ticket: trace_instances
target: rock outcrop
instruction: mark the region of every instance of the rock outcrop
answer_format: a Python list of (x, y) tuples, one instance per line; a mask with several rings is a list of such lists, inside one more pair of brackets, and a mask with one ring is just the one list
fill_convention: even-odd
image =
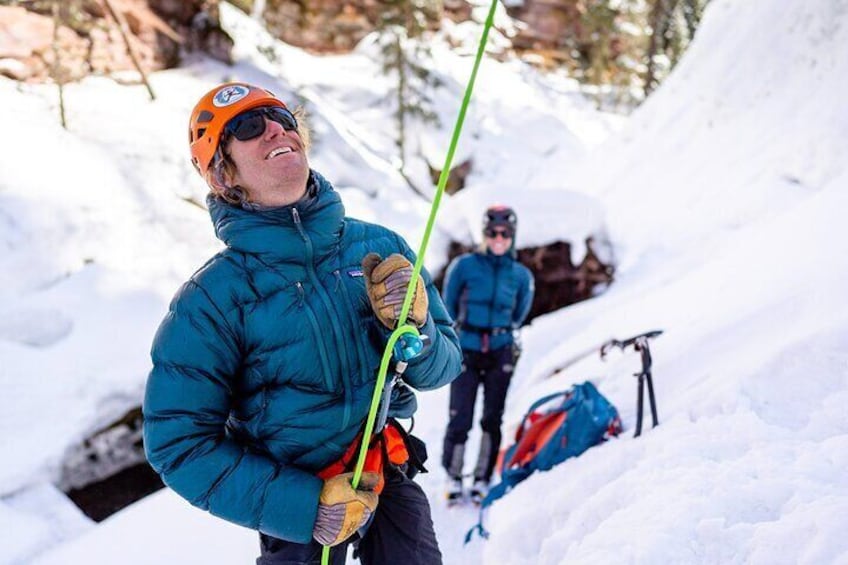
[[(577, 266), (571, 259), (571, 243), (566, 241), (558, 241), (543, 246), (518, 249), (518, 260), (530, 269), (533, 274), (536, 288), (534, 299), (527, 322), (535, 317), (592, 297), (603, 290), (613, 281), (615, 268), (613, 264), (601, 260), (594, 240), (590, 237), (585, 240), (586, 254)], [(449, 245), (448, 255), (449, 261), (461, 254), (470, 252), (475, 249), (455, 241)], [(435, 278), (436, 285), (441, 289), (445, 273), (443, 269)]]
[[(141, 68), (146, 72), (177, 66), (182, 50), (201, 50), (220, 60), (229, 61), (232, 41), (219, 26), (217, 16), (217, 1), (201, 0), (71, 0), (66, 2), (35, 2), (20, 6), (0, 6), (0, 73), (17, 80), (39, 82), (52, 78), (64, 82), (77, 80), (90, 74), (111, 74), (118, 71), (132, 70), (136, 67), (127, 49), (132, 49)], [(58, 13), (53, 13), (53, 6), (59, 6)]]

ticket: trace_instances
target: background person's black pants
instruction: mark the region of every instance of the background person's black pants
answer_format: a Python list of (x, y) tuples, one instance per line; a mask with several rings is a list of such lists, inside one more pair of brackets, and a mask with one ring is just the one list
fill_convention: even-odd
[[(363, 565), (441, 565), (442, 559), (434, 531), (429, 503), (421, 487), (396, 468), (390, 465), (386, 469), (386, 482), (373, 520), (363, 538), (355, 544), (355, 553)], [(257, 565), (316, 565), (321, 563), (322, 546), (313, 540), (308, 544), (298, 544), (281, 540), (260, 533), (261, 556), (256, 560)], [(347, 547), (358, 536), (354, 535), (349, 542), (342, 543), (330, 550), (330, 565), (344, 565)]]
[(480, 424), (483, 431), (478, 459), (474, 472), (475, 478), (489, 482), (493, 472), (501, 442), (501, 427), (506, 395), (514, 369), (513, 347), (511, 345), (484, 353), (475, 351), (463, 350), (463, 372), (450, 386), (450, 418), (444, 440), (442, 464), (448, 474), (454, 477), (461, 472), (464, 444), (473, 425), (474, 409), (479, 385), (484, 385), (483, 412)]

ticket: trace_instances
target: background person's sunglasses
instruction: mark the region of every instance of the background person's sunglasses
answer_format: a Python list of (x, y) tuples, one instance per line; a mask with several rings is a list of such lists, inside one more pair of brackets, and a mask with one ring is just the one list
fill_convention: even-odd
[(225, 135), (231, 136), (240, 141), (247, 141), (258, 137), (264, 133), (266, 125), (266, 118), (277, 122), (287, 131), (297, 131), (297, 121), (291, 112), (287, 109), (274, 106), (261, 107), (246, 111), (232, 118), (226, 125), (224, 129)]
[(499, 236), (505, 239), (512, 239), (513, 235), (510, 230), (494, 229), (486, 229), (484, 233), (487, 237), (492, 238)]

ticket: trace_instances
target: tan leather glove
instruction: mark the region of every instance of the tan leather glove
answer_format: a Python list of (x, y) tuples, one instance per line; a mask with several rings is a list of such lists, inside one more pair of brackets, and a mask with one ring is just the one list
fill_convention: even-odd
[[(365, 279), (368, 296), (373, 310), (383, 325), (390, 329), (395, 329), (400, 314), (408, 283), (412, 275), (413, 267), (412, 263), (400, 254), (393, 254), (384, 260), (377, 253), (369, 253), (362, 261), (363, 272)], [(423, 278), (419, 275), (409, 314), (409, 318), (419, 327), (423, 326), (427, 319), (428, 305), (428, 300)]]
[(359, 486), (355, 490), (351, 485), (354, 472), (337, 475), (325, 481), (319, 499), (318, 513), (313, 530), (313, 538), (324, 546), (334, 546), (346, 540), (365, 524), (378, 505), (378, 495), (371, 491), (377, 486), (380, 476), (372, 471), (361, 474)]

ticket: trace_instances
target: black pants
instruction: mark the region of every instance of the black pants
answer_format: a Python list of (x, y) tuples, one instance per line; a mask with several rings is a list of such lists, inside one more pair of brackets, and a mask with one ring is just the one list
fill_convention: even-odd
[(450, 395), (450, 418), (444, 440), (442, 463), (449, 475), (456, 476), (462, 472), (462, 461), (465, 443), (473, 424), (474, 409), (479, 385), (483, 385), (484, 396), (483, 413), (480, 423), (483, 433), (478, 459), (474, 472), (475, 478), (487, 482), (491, 479), (501, 442), (501, 425), (507, 392), (514, 368), (514, 361), (512, 345), (484, 353), (463, 349), (463, 373), (451, 384)]
[[(388, 466), (386, 470), (386, 482), (373, 520), (363, 538), (359, 540), (355, 534), (351, 541), (340, 544), (330, 550), (330, 565), (344, 565), (348, 544), (355, 543), (355, 552), (363, 565), (390, 565), (394, 564), (423, 565), (441, 565), (442, 559), (435, 534), (429, 504), (423, 490), (396, 467)], [(261, 556), (256, 560), (257, 565), (312, 565), (321, 563), (322, 546), (313, 540), (308, 544), (297, 544), (260, 534)]]

